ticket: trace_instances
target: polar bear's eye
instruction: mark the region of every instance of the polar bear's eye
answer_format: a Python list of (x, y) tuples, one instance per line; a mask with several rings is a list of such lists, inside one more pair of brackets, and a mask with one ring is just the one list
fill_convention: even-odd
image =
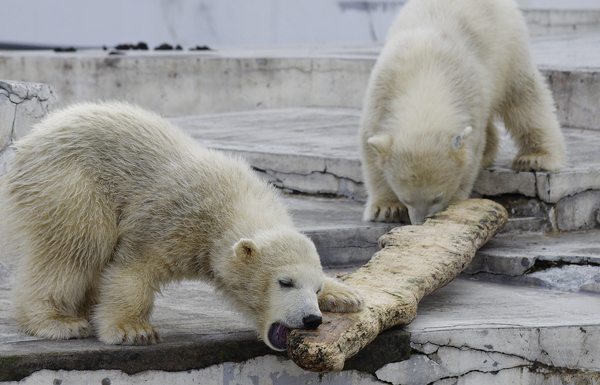
[(294, 284), (292, 280), (285, 279), (281, 279), (280, 281), (279, 279), (279, 284), (281, 288), (293, 288), (294, 286)]
[(438, 204), (437, 203), (441, 202), (444, 197), (444, 194), (439, 194), (433, 199), (432, 203), (434, 204)]

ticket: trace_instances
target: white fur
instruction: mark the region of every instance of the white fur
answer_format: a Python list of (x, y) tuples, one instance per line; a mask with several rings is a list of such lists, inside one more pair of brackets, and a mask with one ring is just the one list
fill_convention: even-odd
[(367, 90), (361, 126), (361, 153), (368, 198), (364, 219), (374, 221), (399, 221), (409, 215), (411, 222), (415, 223), (455, 201), (468, 198), (480, 169), (492, 166), (497, 152), (498, 140), (494, 119), (500, 116), (519, 150), (511, 168), (519, 171), (540, 170), (557, 171), (563, 166), (565, 150), (563, 139), (555, 114), (552, 97), (540, 73), (533, 63), (529, 52), (527, 31), (522, 17), (513, 0), (411, 0), (400, 12), (389, 33), (387, 42), (373, 70)]
[[(266, 335), (272, 322), (281, 322), (292, 328), (303, 327), (302, 318), (310, 314), (321, 315), (319, 308), (331, 311), (358, 311), (364, 304), (356, 290), (324, 277), (314, 244), (305, 236), (297, 232), (276, 191), (258, 178), (245, 162), (202, 147), (157, 115), (134, 106), (120, 103), (75, 105), (51, 115), (34, 127), (31, 134), (17, 143), (11, 170), (2, 181), (3, 222), (24, 254), (19, 262), (15, 292), (15, 317), (23, 331), (37, 336), (55, 339), (82, 338), (94, 333), (104, 342), (112, 344), (147, 344), (161, 340), (158, 330), (150, 324), (154, 295), (167, 282), (185, 279), (202, 279), (212, 283), (234, 306), (254, 323), (262, 338), (272, 347)], [(281, 290), (281, 279), (293, 280), (294, 288)]]

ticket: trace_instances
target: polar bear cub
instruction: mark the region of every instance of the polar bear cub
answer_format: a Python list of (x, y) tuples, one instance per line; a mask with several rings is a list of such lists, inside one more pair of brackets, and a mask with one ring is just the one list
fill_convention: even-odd
[(18, 152), (2, 182), (3, 217), (24, 254), (18, 263), (15, 293), (15, 317), (24, 332), (41, 337), (55, 339), (83, 338), (95, 333), (101, 341), (111, 344), (151, 344), (162, 338), (150, 321), (155, 293), (166, 283), (183, 279), (203, 279), (210, 282), (243, 314), (253, 321), (262, 339), (273, 349), (285, 350), (287, 335), (292, 328), (317, 328), (323, 319), (321, 311), (354, 312), (363, 308), (363, 299), (357, 290), (324, 276), (314, 243), (294, 229), (292, 221), (276, 192), (257, 177), (245, 162), (202, 147), (157, 115), (134, 106), (118, 103), (75, 105), (51, 115), (35, 126), (31, 134), (15, 144)]
[(548, 87), (532, 61), (528, 46), (528, 36), (524, 21), (513, 0), (412, 0), (404, 6), (392, 26), (385, 45), (371, 75), (366, 95), (360, 133), (360, 147), (368, 199), (363, 220), (378, 221), (398, 221), (408, 216), (413, 224), (453, 202), (468, 198), (480, 169), (492, 166), (497, 152), (499, 138), (493, 119), (500, 116), (519, 151), (511, 167), (519, 171), (539, 170), (556, 171), (563, 167), (565, 147)]

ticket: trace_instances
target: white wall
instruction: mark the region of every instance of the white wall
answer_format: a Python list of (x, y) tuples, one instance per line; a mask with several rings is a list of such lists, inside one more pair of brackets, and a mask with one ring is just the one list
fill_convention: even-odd
[(331, 43), (363, 43), (383, 40), (391, 22), (404, 1), (400, 0), (367, 1), (347, 0), (131, 0), (0, 0), (0, 42), (27, 43), (55, 45), (96, 46), (113, 46), (120, 43), (136, 43), (142, 40), (152, 46), (166, 42), (187, 47), (198, 45), (257, 45)]
[[(393, 19), (406, 0), (0, 0), (0, 42), (33, 43), (38, 44), (74, 46), (112, 46), (122, 43), (136, 43), (142, 40), (153, 47), (162, 43), (179, 44), (186, 48), (197, 45), (215, 46), (334, 43), (357, 43), (382, 42)], [(600, 0), (517, 0), (524, 9), (600, 9)]]

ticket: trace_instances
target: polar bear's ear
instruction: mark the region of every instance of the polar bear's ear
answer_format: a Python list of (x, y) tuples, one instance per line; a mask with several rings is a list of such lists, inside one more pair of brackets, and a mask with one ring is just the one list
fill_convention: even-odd
[(376, 153), (383, 159), (385, 159), (392, 145), (393, 141), (392, 135), (388, 133), (384, 133), (370, 137), (367, 142)]
[(452, 142), (453, 146), (456, 150), (460, 150), (462, 147), (464, 141), (469, 135), (472, 131), (472, 127), (468, 125), (462, 133), (452, 138)]
[(233, 248), (238, 258), (242, 260), (252, 258), (257, 252), (257, 247), (255, 243), (251, 239), (247, 239), (243, 238), (236, 243)]

